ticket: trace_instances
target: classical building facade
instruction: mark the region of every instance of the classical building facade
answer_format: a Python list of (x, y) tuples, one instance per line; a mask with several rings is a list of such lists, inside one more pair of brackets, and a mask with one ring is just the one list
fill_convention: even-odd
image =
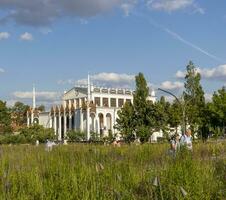
[[(78, 130), (83, 131), (87, 133), (87, 140), (90, 139), (90, 133), (93, 132), (97, 134), (97, 136), (107, 136), (110, 130), (113, 134), (118, 132), (113, 128), (116, 123), (117, 115), (118, 110), (122, 108), (125, 102), (129, 102), (133, 103), (133, 91), (128, 89), (96, 87), (88, 83), (88, 86), (82, 86), (74, 87), (70, 90), (64, 93), (62, 101), (63, 101), (62, 105), (52, 107), (50, 112), (39, 112), (34, 106), (28, 113), (28, 121), (27, 123), (29, 127), (33, 123), (37, 123), (45, 127), (49, 128), (53, 128), (59, 140), (61, 140), (65, 138), (68, 131), (71, 130)], [(149, 93), (148, 100), (155, 102), (156, 100), (155, 93), (152, 89)]]

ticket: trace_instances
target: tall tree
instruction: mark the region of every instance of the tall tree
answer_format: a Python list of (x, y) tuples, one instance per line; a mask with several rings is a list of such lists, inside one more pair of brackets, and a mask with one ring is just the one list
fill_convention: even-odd
[(176, 100), (171, 104), (170, 109), (169, 115), (169, 119), (168, 121), (170, 126), (176, 129), (176, 134), (177, 132), (177, 127), (180, 125), (181, 121), (182, 112), (181, 111), (181, 106), (177, 100)]
[(0, 100), (0, 134), (7, 134), (12, 132), (11, 123), (11, 116), (10, 111), (7, 107), (6, 104), (7, 103)]
[(27, 118), (27, 112), (29, 108), (29, 106), (24, 104), (25, 103), (20, 102), (16, 102), (12, 108), (12, 116), (13, 122), (14, 122), (16, 126), (22, 126), (26, 124)]
[(149, 89), (146, 81), (143, 74), (141, 73), (140, 73), (135, 77), (136, 83), (136, 89), (133, 98), (133, 102), (135, 115), (136, 125), (136, 133), (139, 138), (143, 141), (145, 141), (149, 138), (150, 134), (150, 129), (151, 121), (150, 114), (151, 114), (153, 110), (148, 101), (147, 100), (149, 93)]
[(131, 142), (131, 139), (132, 141), (134, 137), (135, 125), (134, 112), (134, 108), (132, 104), (130, 102), (126, 102), (121, 110), (118, 111), (118, 118), (116, 120), (117, 124), (115, 126), (116, 129), (120, 131), (121, 135), (129, 142)]
[(204, 91), (203, 90), (200, 81), (201, 81), (201, 77), (200, 73), (197, 72), (197, 69), (191, 61), (190, 61), (188, 65), (187, 66), (187, 70), (185, 78), (185, 85), (184, 98), (186, 106), (186, 118), (191, 126), (192, 131), (197, 131), (203, 124), (203, 117), (205, 105)]
[(221, 87), (223, 88), (219, 90), (213, 94), (212, 101), (207, 104), (208, 113), (208, 117), (210, 124), (211, 127), (216, 130), (216, 129), (220, 128), (223, 135), (224, 131), (225, 132), (224, 128), (226, 124), (226, 89), (225, 87)]
[(39, 111), (44, 112), (45, 110), (45, 106), (44, 105), (40, 105), (38, 108)]

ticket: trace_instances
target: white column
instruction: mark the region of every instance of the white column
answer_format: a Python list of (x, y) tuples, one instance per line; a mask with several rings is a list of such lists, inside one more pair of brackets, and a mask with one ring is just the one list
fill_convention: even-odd
[(94, 121), (93, 128), (94, 130), (92, 131), (96, 132), (96, 122), (97, 118), (96, 120), (96, 114), (93, 120), (94, 120), (93, 123)]
[(53, 128), (53, 122), (52, 115), (50, 115), (49, 126), (49, 128)]
[(54, 128), (55, 136), (57, 133), (57, 117), (55, 111), (54, 113)]
[(106, 117), (106, 113), (104, 113), (103, 116), (103, 127), (104, 125), (103, 129), (104, 128), (103, 132), (104, 136), (105, 136), (107, 128)]
[(79, 108), (83, 107), (82, 106), (82, 100), (83, 99), (79, 98)]
[(83, 131), (84, 130), (83, 125), (83, 116), (82, 107), (80, 110), (80, 131)]
[(104, 98), (100, 97), (100, 107), (103, 107), (103, 99)]
[(31, 125), (33, 125), (34, 121), (34, 114), (32, 109), (31, 118)]
[(87, 107), (87, 140), (91, 139), (90, 138), (90, 109), (88, 105)]
[(118, 98), (116, 98), (116, 108), (120, 107), (118, 105)]
[(67, 117), (65, 112), (64, 114), (64, 137), (66, 137), (67, 129)]
[(62, 130), (61, 125), (61, 118), (62, 118), (59, 112), (59, 119), (58, 117), (59, 121), (58, 136), (58, 140), (61, 141), (62, 139), (61, 128)]
[(72, 130), (72, 114), (70, 112), (69, 117), (69, 130)]
[(73, 130), (76, 130), (77, 129), (76, 124), (76, 120), (78, 120), (77, 117), (77, 111), (75, 109), (74, 114), (74, 125)]
[(96, 126), (98, 135), (100, 138), (100, 120), (98, 114), (97, 116), (97, 128)]
[(111, 107), (111, 102), (110, 99), (112, 98), (108, 98), (108, 107)]

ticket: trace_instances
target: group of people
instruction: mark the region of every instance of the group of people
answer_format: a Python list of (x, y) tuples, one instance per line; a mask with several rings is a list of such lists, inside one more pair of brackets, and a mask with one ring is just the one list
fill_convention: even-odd
[(177, 134), (176, 134), (171, 138), (170, 143), (170, 152), (174, 155), (182, 148), (184, 148), (190, 151), (192, 151), (192, 138), (191, 131), (189, 128), (181, 137)]

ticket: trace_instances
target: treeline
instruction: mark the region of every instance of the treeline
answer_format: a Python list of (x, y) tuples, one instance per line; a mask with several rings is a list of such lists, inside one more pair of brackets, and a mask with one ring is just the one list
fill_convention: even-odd
[(173, 102), (167, 102), (163, 96), (160, 100), (154, 103), (148, 100), (149, 89), (143, 74), (139, 73), (136, 77), (136, 87), (133, 104), (127, 102), (122, 109), (118, 113), (119, 117), (117, 120), (117, 125), (115, 126), (122, 134), (124, 138), (128, 141), (134, 140), (134, 136), (139, 137), (142, 142), (144, 142), (148, 140), (153, 132), (161, 130), (165, 133), (168, 133), (170, 127), (176, 129), (180, 125), (184, 131), (188, 125), (192, 130), (193, 134), (195, 134), (201, 139), (205, 141), (210, 135), (217, 137), (225, 134), (226, 108), (226, 88), (224, 87), (213, 93), (212, 101), (208, 102), (205, 99), (204, 92), (201, 83), (201, 76), (194, 64), (190, 61), (186, 68), (186, 74), (184, 78), (184, 89), (181, 96), (179, 98), (169, 91), (165, 91), (175, 97)]
[[(186, 68), (186, 73), (184, 79), (184, 89), (180, 97), (175, 96), (175, 100), (173, 102), (169, 102), (162, 96), (158, 101), (154, 103), (148, 99), (149, 93), (149, 89), (143, 74), (139, 73), (136, 77), (136, 86), (133, 104), (126, 102), (123, 107), (118, 113), (119, 118), (117, 120), (114, 128), (118, 129), (125, 141), (129, 142), (135, 140), (136, 137), (140, 138), (141, 142), (147, 142), (153, 132), (161, 130), (167, 135), (169, 128), (175, 128), (176, 131), (180, 125), (184, 131), (188, 125), (192, 129), (192, 133), (197, 135), (201, 139), (206, 140), (211, 135), (217, 137), (225, 134), (226, 110), (226, 88), (223, 87), (214, 93), (211, 102), (206, 102), (203, 89), (201, 85), (201, 76), (194, 64), (190, 61)], [(50, 135), (48, 130), (40, 128), (40, 126), (26, 128), (28, 106), (18, 101), (11, 109), (6, 106), (6, 102), (0, 101), (0, 136), (10, 136), (9, 140), (14, 139), (12, 135), (16, 132), (20, 133), (17, 139), (23, 141), (35, 142), (33, 140), (38, 138), (43, 142), (43, 133), (47, 132), (53, 139), (53, 132), (52, 128)], [(79, 132), (70, 132), (68, 135), (70, 140), (74, 141), (83, 140), (84, 135)], [(44, 106), (40, 106), (38, 110), (45, 110)], [(114, 139), (115, 136), (111, 133), (109, 137)], [(95, 138), (97, 134), (93, 133), (93, 138)], [(169, 91), (168, 91), (171, 95), (175, 95)], [(33, 139), (29, 139), (30, 135)]]

